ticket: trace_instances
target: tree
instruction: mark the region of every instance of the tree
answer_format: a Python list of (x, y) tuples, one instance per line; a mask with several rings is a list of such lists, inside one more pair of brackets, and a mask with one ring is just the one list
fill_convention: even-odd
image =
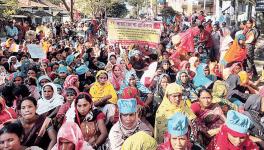
[(164, 7), (161, 11), (161, 15), (166, 18), (172, 16), (173, 16), (177, 14), (173, 8), (171, 7)]
[(76, 0), (75, 3), (75, 8), (79, 10), (86, 15), (91, 17), (95, 17), (95, 16), (104, 14), (104, 13), (106, 10), (110, 5), (111, 4), (111, 0)]
[(11, 14), (12, 15), (15, 14), (17, 9), (18, 9), (18, 0), (3, 0), (2, 2), (1, 0), (1, 4), (0, 7), (1, 5), (0, 14), (4, 17), (9, 18)]
[(109, 8), (107, 10), (107, 16), (109, 17), (122, 18), (126, 16), (128, 12), (128, 9), (127, 9), (125, 4), (121, 2), (113, 2)]
[(145, 0), (126, 0), (124, 1), (128, 2), (128, 4), (134, 7), (136, 11), (135, 12), (136, 14), (134, 15), (139, 16), (139, 12), (141, 8), (142, 9), (145, 5), (146, 6), (148, 2)]

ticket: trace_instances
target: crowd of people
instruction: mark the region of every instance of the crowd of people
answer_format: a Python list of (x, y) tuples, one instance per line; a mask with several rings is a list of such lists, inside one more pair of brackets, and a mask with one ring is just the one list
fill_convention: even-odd
[[(225, 22), (206, 20), (202, 10), (199, 14), (195, 14), (190, 17), (178, 16), (173, 19), (164, 21), (160, 41), (157, 47), (153, 48), (146, 45), (134, 45), (127, 46), (120, 43), (110, 44), (107, 39), (107, 28), (105, 20), (94, 19), (89, 22), (72, 22), (44, 24), (33, 28), (28, 22), (20, 23), (11, 20), (5, 27), (7, 41), (1, 41), (0, 60), (0, 126), (0, 150), (92, 150), (190, 150), (194, 149), (221, 150), (256, 150), (264, 148), (264, 121), (263, 117), (264, 107), (264, 87), (262, 87), (264, 75), (258, 74), (254, 62), (254, 53), (255, 45), (260, 34), (253, 19), (241, 22), (237, 28), (227, 26)], [(46, 59), (31, 58), (28, 49), (27, 44), (37, 44), (41, 45), (46, 55)], [(190, 33), (188, 44), (193, 44), (193, 50), (187, 49), (183, 46), (184, 41), (181, 37), (185, 33)], [(150, 75), (145, 73), (154, 72)]]

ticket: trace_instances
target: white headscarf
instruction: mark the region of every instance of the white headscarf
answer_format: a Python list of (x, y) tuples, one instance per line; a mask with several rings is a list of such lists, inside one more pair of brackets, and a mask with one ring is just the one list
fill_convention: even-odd
[(16, 64), (14, 64), (15, 69), (16, 69), (21, 66), (21, 63), (19, 63), (17, 57), (15, 56), (11, 56), (10, 58), (9, 56), (8, 62), (11, 67), (11, 62), (12, 58), (16, 58)]
[[(42, 98), (38, 100), (38, 107), (36, 112), (40, 115), (49, 111), (63, 104), (64, 103), (64, 99), (63, 96), (62, 96), (58, 94), (56, 85), (52, 83), (48, 83), (44, 85), (42, 89)], [(46, 98), (45, 100), (44, 93), (44, 87), (47, 86), (51, 86), (53, 90), (54, 93), (53, 94), (52, 98), (48, 100)]]

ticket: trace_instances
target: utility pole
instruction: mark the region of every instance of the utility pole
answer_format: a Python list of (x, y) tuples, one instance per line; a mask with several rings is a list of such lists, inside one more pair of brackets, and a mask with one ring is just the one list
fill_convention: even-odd
[(238, 23), (238, 10), (239, 12), (238, 7), (238, 0), (235, 0), (235, 22)]
[(70, 0), (70, 13), (71, 21), (73, 22), (74, 21), (73, 16), (73, 0)]

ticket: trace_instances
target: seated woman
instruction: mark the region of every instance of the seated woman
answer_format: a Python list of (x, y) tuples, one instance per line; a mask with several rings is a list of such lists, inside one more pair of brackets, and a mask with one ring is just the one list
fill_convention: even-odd
[(169, 60), (163, 60), (161, 63), (160, 70), (161, 68), (162, 73), (166, 74), (170, 76), (171, 82), (175, 82), (176, 76), (176, 74), (171, 68)]
[(0, 131), (0, 149), (3, 150), (42, 150), (42, 149), (36, 146), (32, 146), (27, 148), (26, 146), (22, 145), (21, 140), (23, 132), (22, 126), (16, 123), (12, 123), (10, 122), (5, 124), (4, 125)]
[(75, 115), (75, 121), (80, 127), (85, 140), (86, 141), (95, 149), (100, 148), (104, 149), (105, 147), (104, 143), (107, 137), (107, 130), (105, 124), (105, 120), (106, 118), (103, 112), (96, 108), (94, 108), (91, 97), (88, 94), (84, 93), (80, 93), (71, 107), (73, 107), (71, 111), (70, 109), (66, 114), (66, 120), (68, 120), (69, 119), (71, 115)]
[(217, 134), (219, 130), (219, 128), (225, 121), (225, 117), (223, 112), (222, 111), (221, 107), (217, 104), (212, 103), (212, 96), (210, 92), (206, 89), (201, 89), (198, 94), (199, 100), (199, 102), (196, 102), (191, 105), (191, 108), (197, 117), (195, 120), (196, 125), (198, 126), (198, 130), (196, 131), (200, 132), (200, 144), (206, 146), (208, 143), (209, 145), (208, 141), (210, 142), (210, 138)]
[(21, 111), (21, 116), (16, 122), (22, 126), (23, 128), (23, 135), (21, 140), (23, 145), (26, 146), (38, 146), (44, 149), (48, 149), (49, 150), (55, 145), (56, 141), (56, 134), (57, 134), (53, 127), (49, 122), (46, 127), (45, 119), (46, 119), (45, 115), (39, 115), (36, 113), (37, 107), (37, 101), (32, 97), (27, 97), (25, 98), (24, 98), (19, 106)]
[(156, 82), (156, 87), (154, 91), (154, 96), (153, 107), (155, 114), (157, 110), (163, 99), (167, 85), (170, 83), (170, 79), (169, 75), (165, 74), (161, 74), (158, 79), (157, 84)]
[(250, 150), (259, 150), (258, 146), (249, 139), (248, 131), (250, 127), (251, 122), (249, 118), (246, 116), (238, 112), (231, 110), (227, 112), (227, 118), (225, 123), (226, 124), (221, 127), (220, 132), (216, 135), (207, 148), (207, 150), (217, 150), (215, 149), (222, 150), (245, 150), (243, 149)]
[(249, 74), (245, 71), (240, 71), (238, 74), (239, 77), (241, 82), (240, 85), (245, 88), (246, 88), (246, 92), (252, 94), (256, 94), (258, 91), (259, 90), (258, 87), (257, 87), (252, 83), (254, 82), (249, 79)]
[(177, 112), (181, 112), (183, 113), (191, 120), (195, 119), (196, 116), (195, 115), (186, 104), (182, 99), (182, 90), (181, 86), (176, 84), (177, 83), (172, 83), (167, 86), (164, 98), (156, 113), (155, 125), (154, 132), (154, 137), (157, 141), (158, 143), (162, 143), (164, 138), (163, 136), (165, 132), (167, 129), (167, 121), (171, 116)]
[(116, 111), (116, 107), (115, 105), (117, 102), (117, 95), (115, 90), (113, 86), (108, 80), (108, 75), (106, 71), (102, 70), (98, 72), (96, 76), (96, 81), (92, 86), (90, 90), (90, 94), (95, 107), (98, 107), (106, 116), (106, 122), (104, 123), (108, 124), (110, 120), (111, 123), (115, 122), (114, 121), (114, 116)]
[(250, 95), (246, 102), (244, 106), (244, 110), (246, 110), (242, 113), (249, 117), (252, 123), (252, 126), (249, 131), (250, 135), (252, 135), (256, 137), (262, 139), (260, 140), (264, 140), (264, 126), (263, 122), (264, 102), (264, 97), (261, 96), (257, 94), (254, 94)]
[(237, 105), (232, 103), (227, 99), (226, 98), (228, 91), (228, 85), (223, 81), (218, 80), (216, 81), (215, 81), (212, 91), (212, 97), (213, 95), (212, 103), (217, 103), (221, 106), (223, 113), (224, 111), (225, 116), (229, 109), (230, 110), (236, 110), (236, 111), (238, 110), (238, 106)]
[(93, 150), (93, 148), (85, 141), (81, 131), (79, 127), (76, 123), (72, 122), (67, 122), (65, 123), (64, 123), (58, 132), (57, 141), (56, 145), (51, 149), (54, 150), (62, 150), (60, 149), (67, 150)]
[(118, 91), (119, 91), (121, 86), (123, 83), (125, 77), (125, 73), (121, 65), (116, 64), (116, 66), (115, 64), (109, 73), (108, 72), (109, 76), (109, 80), (112, 84), (117, 92)]
[(52, 83), (48, 83), (44, 85), (42, 91), (42, 98), (38, 100), (38, 106), (36, 112), (39, 115), (43, 115), (49, 118), (54, 118), (56, 115), (58, 111), (60, 106), (64, 103), (64, 99), (63, 96), (59, 95), (57, 92), (57, 87)]
[(231, 68), (230, 71), (231, 73), (225, 81), (229, 88), (228, 87), (227, 99), (228, 99), (232, 102), (238, 105), (242, 105), (240, 104), (243, 103), (248, 99), (249, 95), (250, 94), (244, 92), (248, 89), (245, 87), (240, 85), (241, 81), (240, 78), (238, 74), (242, 69), (242, 64), (240, 63), (234, 63)]
[(63, 87), (64, 89), (68, 89), (67, 88), (72, 86), (77, 88), (78, 90), (80, 83), (77, 75), (70, 75), (68, 76), (67, 76), (64, 82)]
[(189, 150), (193, 149), (198, 150), (202, 149), (202, 148), (195, 144), (192, 144), (191, 140), (190, 142), (190, 130), (189, 121), (187, 117), (183, 114), (179, 112), (176, 112), (168, 121), (168, 130), (165, 134), (165, 141), (161, 144), (158, 146), (158, 150)]
[[(142, 99), (144, 102), (144, 104), (143, 105), (149, 107), (153, 99), (153, 95), (151, 91), (140, 82), (134, 72), (130, 71), (131, 72), (127, 72), (125, 78), (124, 83), (121, 87), (120, 91), (117, 93), (121, 93), (119, 94), (123, 95), (131, 90), (131, 88), (136, 88), (138, 92), (138, 96), (143, 97)], [(142, 105), (142, 101), (141, 103), (139, 100), (139, 99), (137, 99), (137, 103)], [(144, 94), (146, 94), (146, 96), (145, 101), (143, 95), (144, 96), (145, 96)]]
[(188, 72), (188, 76), (189, 75), (191, 80), (194, 78), (195, 74), (195, 72), (191, 70), (190, 69), (190, 63), (189, 62), (185, 60), (186, 61), (182, 61), (180, 64), (180, 66), (179, 70), (186, 70)]
[(183, 90), (183, 95), (182, 93), (183, 99), (184, 100), (189, 102), (188, 104), (190, 104), (190, 100), (192, 102), (193, 102), (197, 100), (198, 99), (197, 94), (197, 93), (193, 84), (191, 83), (190, 78), (187, 72), (187, 71), (184, 70), (177, 72), (176, 83), (181, 86)]
[(196, 70), (196, 74), (193, 80), (194, 85), (196, 88), (203, 87), (207, 88), (211, 86), (213, 82), (214, 81), (210, 79), (208, 75), (209, 75), (209, 68), (207, 64), (202, 63), (200, 64), (199, 64)]
[(217, 80), (222, 80), (223, 78), (223, 76), (221, 72), (220, 71), (220, 65), (216, 62), (210, 62), (209, 66), (210, 72), (210, 74), (214, 75), (215, 77), (216, 75)]
[(118, 101), (119, 115), (119, 121), (111, 128), (108, 138), (109, 136), (109, 144), (110, 149), (117, 150), (121, 150), (122, 145), (127, 138), (136, 133), (140, 131), (145, 131), (147, 134), (152, 135), (152, 132), (145, 123), (141, 122), (139, 118), (138, 120), (137, 113), (137, 104), (135, 99), (119, 99)]

